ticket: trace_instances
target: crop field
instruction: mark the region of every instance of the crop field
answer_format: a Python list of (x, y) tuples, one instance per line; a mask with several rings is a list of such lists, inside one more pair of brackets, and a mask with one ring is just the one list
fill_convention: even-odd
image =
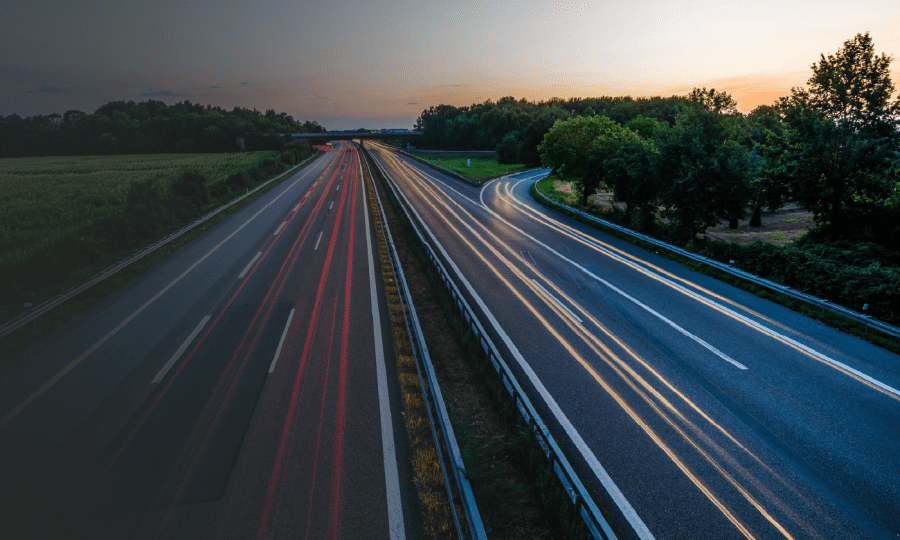
[(20, 310), (24, 301), (38, 300), (48, 285), (65, 282), (74, 267), (109, 264), (129, 253), (111, 252), (103, 239), (111, 233), (99, 234), (97, 229), (106, 221), (125, 212), (127, 191), (133, 183), (153, 178), (171, 184), (184, 169), (198, 169), (207, 175), (212, 186), (234, 173), (256, 165), (266, 158), (278, 158), (278, 152), (248, 152), (227, 154), (181, 154), (14, 158), (0, 159), (0, 319)]
[[(476, 182), (483, 182), (507, 174), (523, 171), (529, 168), (522, 164), (499, 164), (495, 154), (450, 152), (446, 153), (422, 152), (411, 152), (416, 156), (461, 174)], [(471, 168), (466, 162), (471, 159)]]

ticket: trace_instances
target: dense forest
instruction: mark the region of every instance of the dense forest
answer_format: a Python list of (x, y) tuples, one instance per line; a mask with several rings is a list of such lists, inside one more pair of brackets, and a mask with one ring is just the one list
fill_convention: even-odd
[(614, 97), (560, 99), (556, 98), (540, 102), (530, 102), (524, 99), (517, 100), (513, 97), (505, 97), (495, 102), (489, 100), (481, 104), (459, 107), (441, 105), (424, 110), (417, 120), (414, 130), (423, 132), (423, 148), (450, 150), (497, 150), (500, 163), (521, 163), (536, 165), (540, 163), (538, 148), (545, 135), (557, 120), (565, 120), (573, 117), (603, 115), (621, 124), (640, 116), (673, 123), (683, 97), (656, 97), (648, 98)]
[(62, 155), (185, 153), (232, 152), (246, 150), (281, 150), (286, 141), (278, 134), (320, 132), (326, 130), (315, 122), (300, 123), (287, 114), (268, 110), (264, 113), (236, 107), (229, 112), (221, 108), (184, 101), (170, 106), (160, 101), (149, 100), (145, 102), (121, 101), (107, 103), (90, 115), (74, 109), (62, 114), (39, 115), (23, 118), (15, 114), (0, 118), (0, 157), (18, 157)]

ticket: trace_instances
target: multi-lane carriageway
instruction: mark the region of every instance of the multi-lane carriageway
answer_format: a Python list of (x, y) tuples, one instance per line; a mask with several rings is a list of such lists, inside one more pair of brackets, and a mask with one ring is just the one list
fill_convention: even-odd
[(538, 410), (621, 537), (646, 539), (899, 538), (900, 518), (900, 357), (590, 228), (535, 203), (528, 188), (548, 170), (513, 175), (476, 188), (450, 178), (375, 143), (366, 142), (444, 264), (458, 275), (455, 279)]
[(373, 229), (369, 195), (357, 149), (341, 142), (335, 151), (325, 154), (118, 291), (58, 329), (49, 337), (0, 368), (0, 538), (400, 538), (421, 536), (404, 427), (399, 412), (391, 336), (382, 319), (386, 316), (381, 270), (373, 260)]

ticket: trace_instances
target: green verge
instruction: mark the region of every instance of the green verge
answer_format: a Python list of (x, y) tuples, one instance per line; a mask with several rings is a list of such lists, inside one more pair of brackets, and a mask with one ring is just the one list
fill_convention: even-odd
[[(5, 336), (0, 341), (0, 363), (6, 360), (49, 333), (96, 302), (110, 294), (231, 215), (240, 208), (253, 201), (313, 161), (317, 153), (283, 173), (282, 179), (273, 182), (241, 201), (227, 208), (209, 220), (187, 233), (161, 247), (152, 253), (88, 289), (32, 322)], [(102, 267), (96, 266), (79, 269), (68, 279), (37, 295), (35, 305), (56, 295), (89, 278), (123, 257), (119, 257)], [(272, 158), (273, 153), (277, 158), (278, 152), (260, 152), (259, 161)], [(181, 228), (187, 221), (174, 229)], [(158, 235), (163, 237), (166, 233)]]
[[(419, 152), (412, 151), (412, 155), (455, 172), (464, 176), (475, 185), (480, 185), (489, 180), (505, 175), (528, 170), (527, 166), (523, 164), (499, 164), (495, 154), (450, 152), (445, 153)], [(472, 160), (469, 168), (467, 160)]]
[[(760, 286), (696, 261), (687, 258), (598, 223), (579, 215), (551, 205), (538, 195), (537, 191), (556, 201), (570, 206), (577, 202), (574, 195), (555, 189), (555, 178), (547, 177), (530, 186), (532, 197), (539, 203), (575, 219), (580, 222), (670, 260), (677, 262), (693, 270), (712, 277), (765, 299), (769, 300), (849, 334), (858, 337), (900, 355), (900, 340), (872, 329), (861, 323), (851, 320), (832, 312)], [(607, 219), (602, 211), (592, 207), (588, 212), (602, 219)]]

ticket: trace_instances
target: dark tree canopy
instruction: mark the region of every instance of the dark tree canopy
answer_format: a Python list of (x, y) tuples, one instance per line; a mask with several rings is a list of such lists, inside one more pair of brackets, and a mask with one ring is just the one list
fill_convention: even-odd
[(900, 209), (897, 204), (899, 146), (900, 104), (889, 101), (895, 88), (889, 76), (891, 57), (875, 54), (871, 37), (866, 32), (846, 41), (835, 55), (821, 55), (818, 63), (812, 64), (813, 75), (809, 80), (809, 90), (792, 89), (791, 95), (778, 101), (779, 111), (786, 127), (778, 145), (769, 150), (778, 159), (772, 163), (779, 168), (767, 171), (768, 177), (787, 188), (790, 197), (814, 213), (819, 229), (831, 235), (847, 234), (852, 230), (879, 228), (876, 223), (888, 226), (888, 216)]
[(556, 121), (577, 117), (605, 116), (621, 125), (640, 116), (666, 124), (674, 124), (683, 97), (674, 96), (669, 98), (655, 97), (647, 98), (613, 97), (560, 99), (555, 97), (547, 101), (535, 102), (509, 97), (463, 107), (441, 105), (424, 110), (416, 122), (415, 129), (423, 133), (422, 147), (426, 148), (452, 150), (497, 150), (500, 162), (515, 162), (536, 165), (540, 164), (540, 154), (537, 149), (546, 134)]
[(876, 55), (873, 42), (868, 32), (846, 41), (835, 55), (820, 55), (820, 62), (810, 65), (814, 75), (808, 80), (809, 90), (793, 88), (790, 95), (779, 102), (785, 108), (800, 106), (818, 111), (836, 121), (848, 122), (856, 128), (868, 127), (878, 122), (884, 122), (891, 116), (900, 113), (900, 104), (889, 102), (895, 88), (890, 78), (891, 57), (884, 54)]
[(739, 114), (737, 108), (737, 103), (730, 94), (723, 92), (717, 92), (712, 88), (707, 91), (705, 87), (701, 89), (694, 88), (688, 96), (687, 101), (694, 103), (711, 112), (730, 115)]
[(170, 153), (175, 152), (233, 152), (243, 150), (281, 149), (285, 141), (279, 134), (287, 133), (324, 131), (323, 127), (314, 122), (297, 123), (290, 115), (269, 110), (264, 114), (258, 111), (235, 107), (231, 112), (221, 108), (184, 101), (170, 106), (160, 101), (151, 100), (146, 102), (120, 101), (107, 103), (91, 114), (71, 109), (62, 115), (55, 114), (22, 118), (15, 114), (0, 118), (0, 157), (14, 157), (56, 155)]

